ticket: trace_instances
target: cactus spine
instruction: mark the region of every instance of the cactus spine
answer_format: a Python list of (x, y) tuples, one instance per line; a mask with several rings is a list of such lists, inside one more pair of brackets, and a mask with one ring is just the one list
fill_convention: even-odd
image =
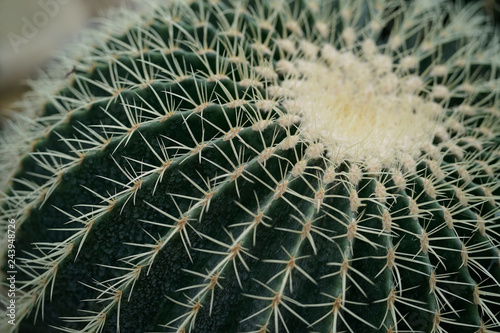
[[(104, 22), (105, 32), (88, 32), (88, 43), (62, 57), (56, 69), (33, 83), (35, 90), (20, 103), (25, 110), (5, 129), (0, 147), (2, 220), (16, 219), (17, 287), (17, 326), (1, 323), (8, 331), (31, 332), (403, 332), (492, 332), (500, 330), (499, 134), (500, 130), (499, 39), (476, 4), (465, 6), (444, 1), (256, 1), (176, 1), (150, 1), (142, 14), (123, 10)], [(7, 271), (7, 238), (3, 239), (3, 272)], [(76, 73), (64, 78), (73, 65)]]

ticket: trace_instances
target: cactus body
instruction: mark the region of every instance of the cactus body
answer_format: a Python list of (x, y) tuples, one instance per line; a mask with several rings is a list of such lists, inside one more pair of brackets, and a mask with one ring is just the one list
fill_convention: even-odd
[[(476, 6), (460, 6), (441, 1), (294, 1), (153, 1), (141, 15), (125, 11), (106, 21), (107, 34), (89, 33), (91, 43), (76, 56), (62, 58), (57, 71), (35, 82), (36, 91), (23, 100), (25, 111), (3, 132), (0, 161), (2, 166), (2, 229), (7, 229), (8, 219), (16, 219), (17, 325), (0, 324), (12, 331), (27, 332), (380, 332), (491, 332), (500, 330), (499, 183), (500, 104), (498, 38)], [(3, 272), (7, 272), (7, 236), (2, 247)], [(76, 71), (66, 77), (65, 72), (74, 65)]]

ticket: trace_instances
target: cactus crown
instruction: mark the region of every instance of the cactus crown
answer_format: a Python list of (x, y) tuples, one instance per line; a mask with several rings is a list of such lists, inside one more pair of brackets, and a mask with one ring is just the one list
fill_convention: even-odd
[(63, 55), (50, 74), (33, 82), (35, 90), (20, 102), (24, 110), (5, 130), (0, 148), (1, 221), (17, 220), (16, 249), (18, 266), (17, 327), (7, 326), (10, 331), (63, 332), (348, 332), (492, 332), (500, 328), (500, 255), (499, 206), (500, 132), (499, 39), (476, 5), (451, 4), (445, 1), (281, 1), (175, 1), (149, 1), (141, 14), (121, 9), (104, 21), (101, 32), (89, 32), (78, 48)]

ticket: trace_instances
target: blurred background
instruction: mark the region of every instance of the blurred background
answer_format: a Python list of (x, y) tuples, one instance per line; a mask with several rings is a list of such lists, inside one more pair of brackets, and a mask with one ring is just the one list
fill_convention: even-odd
[[(77, 35), (82, 29), (90, 24), (89, 20), (111, 6), (126, 5), (131, 0), (0, 0), (0, 127), (5, 119), (15, 111), (11, 104), (15, 100), (19, 99), (28, 88), (24, 82), (25, 78), (35, 78), (38, 70), (53, 56), (53, 52), (62, 46), (69, 40)], [(483, 8), (496, 22), (500, 22), (500, 0), (449, 0), (453, 2), (469, 3), (474, 2), (481, 2)]]
[(78, 34), (82, 29), (91, 24), (90, 20), (112, 6), (124, 5), (129, 0), (0, 0), (0, 124), (14, 111), (10, 103), (20, 98), (25, 91), (30, 88), (23, 81), (28, 78), (35, 78), (38, 70), (53, 56), (54, 52)]

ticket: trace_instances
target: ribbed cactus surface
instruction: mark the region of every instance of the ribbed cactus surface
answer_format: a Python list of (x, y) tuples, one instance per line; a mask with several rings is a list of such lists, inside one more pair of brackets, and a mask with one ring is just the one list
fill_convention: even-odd
[(88, 32), (78, 49), (64, 55), (47, 76), (34, 81), (34, 92), (19, 102), (24, 110), (4, 131), (0, 148), (3, 271), (7, 273), (8, 220), (16, 220), (16, 326), (1, 321), (2, 332), (348, 332), (498, 332), (500, 328), (500, 180), (500, 41), (478, 5), (455, 4), (444, 1), (281, 1), (174, 1), (142, 3), (141, 14), (123, 10), (103, 21), (100, 32)]

